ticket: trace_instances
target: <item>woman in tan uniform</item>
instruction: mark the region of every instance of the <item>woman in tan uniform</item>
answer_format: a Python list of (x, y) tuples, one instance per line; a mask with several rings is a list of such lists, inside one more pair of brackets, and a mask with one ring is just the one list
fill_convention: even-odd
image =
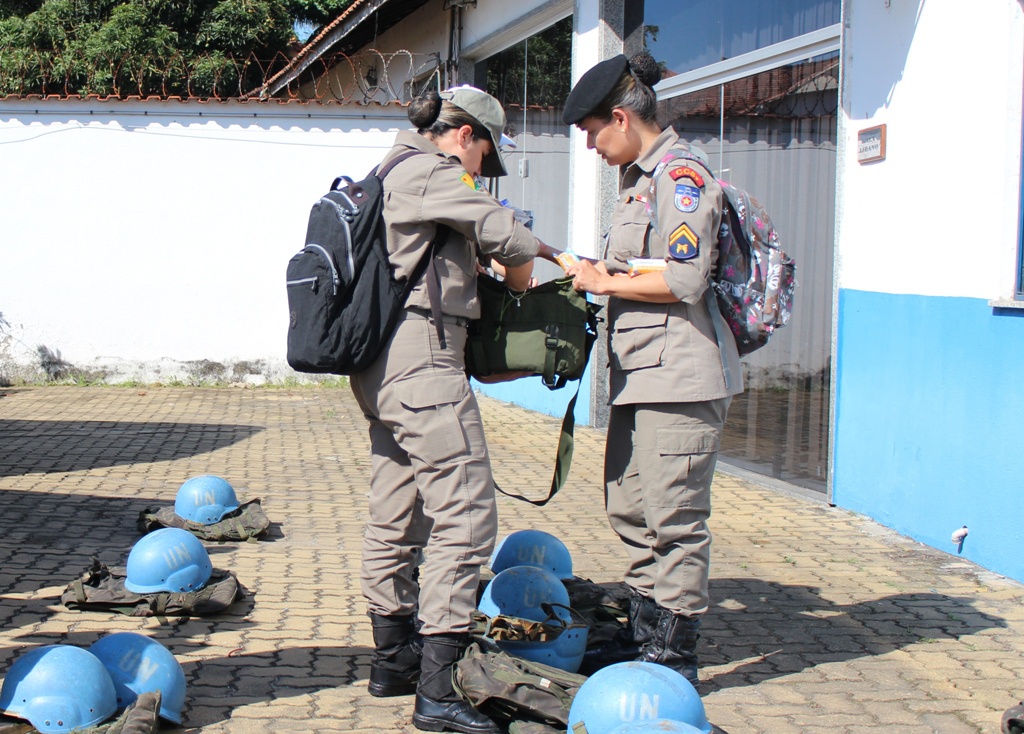
[(609, 297), (610, 412), (605, 461), (606, 509), (612, 527), (620, 537), (630, 560), (624, 579), (631, 589), (630, 636), (621, 653), (676, 668), (697, 686), (697, 642), (701, 615), (708, 609), (710, 489), (730, 397), (743, 390), (736, 344), (720, 313), (709, 283), (718, 258), (717, 239), (723, 211), (723, 193), (707, 165), (669, 152), (681, 148), (705, 160), (702, 152), (688, 147), (671, 128), (662, 130), (656, 121), (656, 96), (652, 87), (661, 77), (653, 57), (645, 52), (630, 59), (621, 55), (596, 65), (583, 76), (568, 97), (562, 120), (586, 133), (588, 145), (610, 165), (621, 167), (620, 194), (612, 216), (603, 262), (583, 261), (569, 269), (578, 290)]
[(361, 581), (371, 617), (375, 646), (368, 690), (377, 697), (416, 693), (414, 724), (418, 729), (489, 734), (499, 728), (462, 699), (452, 688), (452, 668), (467, 646), (481, 567), (491, 555), (497, 529), (495, 491), (479, 408), (465, 372), (464, 353), (468, 320), (480, 315), (476, 289), (478, 253), (499, 263), (511, 288), (526, 289), (536, 254), (546, 248), (486, 191), (478, 191), (473, 178), (506, 175), (499, 147), (506, 119), (498, 100), (470, 86), (416, 98), (409, 107), (409, 118), (419, 131), (400, 132), (382, 164), (411, 150), (419, 153), (397, 163), (385, 179), (385, 219), (390, 258), (398, 278), (409, 276), (442, 225), (451, 230), (432, 261), (440, 287), (441, 325), (433, 322), (428, 289), (430, 270), (413, 290), (391, 343), (373, 366), (351, 378), (352, 389), (369, 422), (372, 457), (369, 515), (364, 537)]

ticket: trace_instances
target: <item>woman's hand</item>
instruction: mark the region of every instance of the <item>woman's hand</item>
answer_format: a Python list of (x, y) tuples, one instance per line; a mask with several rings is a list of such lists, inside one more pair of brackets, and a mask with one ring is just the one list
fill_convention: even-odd
[(573, 265), (566, 271), (567, 275), (572, 276), (574, 290), (582, 291), (596, 295), (603, 295), (607, 293), (607, 280), (614, 277), (609, 274), (603, 261), (593, 261), (584, 259)]
[(653, 303), (671, 303), (679, 300), (670, 290), (662, 272), (651, 272), (634, 275), (623, 273), (610, 274), (603, 261), (595, 262), (582, 260), (567, 270), (567, 274), (574, 277), (573, 285), (576, 290), (596, 295), (613, 296), (635, 301)]

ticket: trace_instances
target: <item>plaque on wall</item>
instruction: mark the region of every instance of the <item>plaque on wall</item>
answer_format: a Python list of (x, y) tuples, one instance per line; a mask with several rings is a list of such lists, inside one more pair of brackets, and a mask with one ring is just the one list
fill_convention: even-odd
[(860, 164), (870, 162), (884, 160), (886, 156), (886, 124), (876, 126), (858, 131), (858, 138), (857, 159)]

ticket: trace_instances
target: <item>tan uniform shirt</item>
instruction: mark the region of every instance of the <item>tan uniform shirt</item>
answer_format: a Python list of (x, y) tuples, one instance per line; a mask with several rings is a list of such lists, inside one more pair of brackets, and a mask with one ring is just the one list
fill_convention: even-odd
[[(482, 254), (491, 256), (504, 265), (517, 266), (529, 262), (538, 253), (538, 243), (528, 229), (515, 219), (511, 209), (502, 206), (487, 192), (476, 190), (473, 181), (457, 158), (448, 158), (433, 142), (416, 132), (402, 131), (397, 134), (395, 145), (382, 162), (386, 162), (411, 148), (428, 154), (413, 156), (395, 166), (384, 181), (385, 199), (384, 218), (388, 231), (389, 255), (398, 279), (409, 277), (433, 237), (439, 223), (452, 228), (440, 257), (435, 257), (435, 267), (440, 278), (443, 314), (476, 319), (481, 314), (476, 289), (477, 246)], [(421, 281), (411, 293), (407, 307), (426, 309), (430, 307), (425, 282)]]
[(613, 213), (605, 258), (609, 272), (627, 272), (629, 259), (652, 258), (666, 261), (665, 280), (678, 301), (670, 304), (653, 304), (613, 297), (609, 299), (609, 350), (611, 363), (610, 396), (613, 405), (707, 401), (742, 393), (742, 376), (735, 342), (710, 293), (706, 294), (718, 258), (717, 235), (721, 221), (724, 196), (717, 181), (707, 168), (694, 161), (681, 161), (660, 168), (655, 201), (651, 179), (671, 147), (683, 145), (671, 127), (660, 135), (651, 149), (622, 171), (619, 199)]

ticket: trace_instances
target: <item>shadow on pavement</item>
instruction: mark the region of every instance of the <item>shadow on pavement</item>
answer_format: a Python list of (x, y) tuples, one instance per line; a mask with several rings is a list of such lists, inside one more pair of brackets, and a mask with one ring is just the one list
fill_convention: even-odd
[(0, 477), (19, 476), (36, 473), (70, 472), (128, 464), (167, 461), (214, 451), (244, 440), (263, 430), (261, 426), (244, 425), (159, 422), (0, 420)]
[[(139, 512), (151, 503), (143, 498), (119, 498), (97, 495), (30, 492), (6, 489), (0, 492), (0, 593), (25, 592), (46, 586), (68, 583), (90, 565), (91, 559), (95, 556), (108, 565), (123, 565), (132, 547), (143, 536), (137, 527)], [(218, 545), (207, 544), (210, 554), (225, 552)]]
[(704, 679), (703, 693), (732, 687), (755, 685), (766, 680), (798, 672), (823, 664), (885, 654), (913, 644), (960, 638), (993, 628), (1006, 626), (1004, 620), (975, 610), (971, 598), (929, 593), (898, 593), (855, 604), (835, 604), (820, 596), (815, 587), (771, 583), (755, 578), (712, 578), (710, 585), (713, 607), (704, 618), (699, 652), (702, 666), (734, 665), (733, 669)]
[(304, 696), (322, 690), (346, 686), (368, 678), (371, 650), (366, 647), (313, 646), (285, 648), (277, 651), (231, 654), (182, 664), (192, 690), (214, 687), (227, 689), (229, 698), (222, 708), (197, 707), (187, 714), (188, 728), (200, 728), (229, 718), (232, 709), (257, 703), (296, 696)]

